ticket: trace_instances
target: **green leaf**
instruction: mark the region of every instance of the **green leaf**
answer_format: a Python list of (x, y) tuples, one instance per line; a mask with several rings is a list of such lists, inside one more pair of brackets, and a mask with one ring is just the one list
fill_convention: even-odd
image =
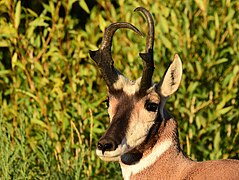
[(12, 64), (12, 69), (14, 69), (17, 63), (17, 55), (16, 51), (13, 55), (11, 60)]
[(14, 21), (15, 24), (14, 25), (15, 28), (18, 29), (20, 23), (21, 15), (21, 1), (18, 1), (16, 7), (15, 17), (13, 18), (15, 18)]
[(214, 138), (214, 146), (215, 150), (218, 150), (219, 149), (220, 139), (221, 139), (220, 136), (220, 131), (216, 131), (216, 134)]
[(174, 10), (171, 10), (171, 20), (176, 27), (178, 26), (178, 19)]
[(226, 104), (228, 101), (232, 99), (232, 94), (226, 94), (228, 95), (224, 95), (222, 98), (220, 103), (216, 106), (216, 110), (218, 111), (222, 109)]
[(99, 17), (99, 24), (101, 31), (103, 31), (104, 32), (106, 27), (106, 23), (102, 16), (100, 14)]
[(83, 7), (81, 8), (85, 10), (85, 13), (86, 11), (89, 15), (90, 12), (88, 7), (85, 1), (86, 0), (80, 0), (79, 3), (80, 7)]
[(217, 12), (214, 13), (215, 23), (215, 29), (218, 29), (219, 27), (219, 18)]
[(234, 17), (235, 11), (234, 9), (230, 8), (229, 7), (229, 11), (228, 14), (224, 20), (225, 23), (229, 21)]
[(5, 76), (10, 74), (12, 72), (9, 70), (1, 70), (0, 72), (0, 76)]
[(30, 23), (29, 25), (32, 26), (38, 27), (39, 26), (46, 27), (50, 26), (46, 23), (45, 23), (43, 18), (41, 17), (38, 18), (31, 22)]
[(47, 129), (48, 128), (47, 124), (40, 120), (35, 118), (32, 118), (31, 121), (32, 124), (37, 124), (41, 126), (42, 127)]
[(162, 16), (160, 16), (160, 24), (162, 27), (164, 33), (168, 33), (169, 31), (168, 22), (166, 18)]
[(219, 59), (215, 60), (217, 61), (212, 61), (207, 64), (208, 68), (212, 68), (210, 67), (221, 64), (226, 62), (229, 60), (226, 58), (223, 58)]
[(227, 113), (235, 107), (232, 106), (228, 106), (230, 107), (226, 107), (216, 112), (218, 112), (218, 114), (222, 115)]
[(28, 8), (27, 7), (27, 11), (33, 16), (37, 18), (38, 17), (37, 13), (32, 10)]
[(42, 4), (44, 8), (44, 10), (45, 10), (51, 13), (51, 9), (50, 5), (46, 4), (47, 3), (42, 3)]
[(205, 1), (201, 0), (195, 0), (196, 3), (202, 11), (205, 11), (206, 10), (206, 6)]
[(171, 50), (172, 48), (172, 44), (168, 39), (168, 38), (163, 35), (160, 35), (160, 38), (162, 42), (166, 47), (167, 48)]

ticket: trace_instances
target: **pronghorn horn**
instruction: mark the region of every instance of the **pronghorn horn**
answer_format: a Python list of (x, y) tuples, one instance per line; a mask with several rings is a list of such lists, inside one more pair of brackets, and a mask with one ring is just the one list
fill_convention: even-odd
[(111, 52), (112, 40), (114, 34), (117, 29), (122, 28), (126, 28), (130, 29), (139, 34), (142, 35), (142, 34), (136, 27), (129, 23), (123, 22), (119, 22), (117, 23), (113, 23), (108, 27), (106, 28), (103, 39), (101, 45), (100, 49), (96, 51), (89, 51), (91, 58), (96, 62), (109, 89), (113, 89), (113, 85), (118, 79), (118, 77), (120, 73), (114, 66), (114, 62), (112, 58)]
[(142, 7), (139, 7), (134, 10), (135, 11), (141, 11), (146, 17), (147, 22), (148, 26), (148, 32), (146, 44), (146, 51), (145, 53), (141, 53), (139, 54), (140, 56), (143, 60), (143, 72), (140, 87), (139, 93), (143, 95), (144, 95), (147, 90), (151, 87), (152, 83), (152, 79), (154, 68), (153, 52), (154, 38), (154, 24), (152, 16), (149, 11)]

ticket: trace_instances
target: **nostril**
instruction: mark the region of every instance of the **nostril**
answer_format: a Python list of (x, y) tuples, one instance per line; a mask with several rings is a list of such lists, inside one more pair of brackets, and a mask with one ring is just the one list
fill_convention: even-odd
[(105, 151), (112, 151), (116, 149), (116, 143), (115, 145), (114, 141), (103, 139), (99, 141), (97, 145), (98, 150), (101, 150), (102, 152), (103, 155)]
[(104, 144), (103, 146), (100, 142), (97, 144), (98, 149), (101, 150), (104, 148)]
[(107, 143), (104, 145), (104, 149), (107, 150), (112, 150), (113, 144), (111, 143)]

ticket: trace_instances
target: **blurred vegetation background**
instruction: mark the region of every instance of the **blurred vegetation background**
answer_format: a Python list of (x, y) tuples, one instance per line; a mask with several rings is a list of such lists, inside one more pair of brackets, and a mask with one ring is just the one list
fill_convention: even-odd
[[(122, 179), (119, 165), (115, 163), (106, 163), (97, 158), (95, 152), (95, 145), (107, 126), (108, 122), (106, 107), (103, 102), (107, 96), (105, 84), (95, 65), (88, 55), (88, 50), (94, 50), (98, 49), (105, 28), (112, 22), (125, 21), (133, 24), (146, 34), (147, 30), (147, 25), (143, 17), (138, 13), (132, 12), (136, 7), (142, 6), (148, 9), (153, 15), (155, 22), (155, 70), (154, 77), (155, 81), (159, 81), (175, 53), (179, 53), (183, 63), (183, 80), (177, 93), (170, 98), (166, 108), (178, 119), (181, 145), (185, 152), (196, 160), (203, 160), (223, 158), (239, 158), (239, 0), (194, 0), (182, 1), (170, 0), (154, 2), (149, 0), (130, 1), (126, 0), (113, 1), (89, 0), (22, 0), (0, 0), (0, 152), (0, 179)], [(137, 79), (142, 74), (142, 62), (137, 53), (144, 51), (145, 43), (145, 37), (141, 37), (130, 31), (118, 30), (114, 37), (112, 50), (115, 66), (131, 79)]]

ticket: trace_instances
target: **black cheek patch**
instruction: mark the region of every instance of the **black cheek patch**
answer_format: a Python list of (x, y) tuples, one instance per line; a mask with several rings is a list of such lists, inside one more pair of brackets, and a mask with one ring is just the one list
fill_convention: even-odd
[(135, 149), (136, 150), (132, 150), (131, 152), (124, 154), (121, 156), (121, 160), (124, 164), (129, 165), (133, 165), (135, 164), (142, 158), (143, 154), (143, 153)]

